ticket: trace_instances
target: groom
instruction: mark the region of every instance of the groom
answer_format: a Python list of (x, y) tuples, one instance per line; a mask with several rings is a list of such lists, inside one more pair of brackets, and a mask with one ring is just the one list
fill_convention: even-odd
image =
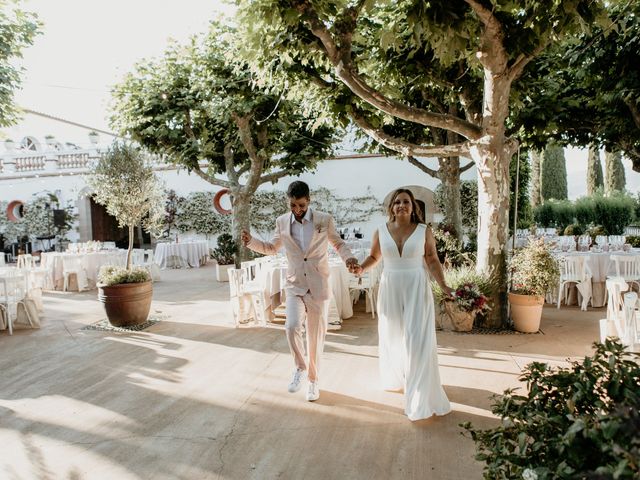
[[(328, 242), (330, 242), (346, 264), (350, 271), (357, 267), (358, 262), (336, 231), (333, 218), (328, 214), (309, 209), (310, 195), (308, 185), (301, 181), (295, 181), (289, 185), (287, 192), (291, 212), (277, 218), (275, 232), (270, 242), (264, 242), (254, 238), (246, 231), (242, 231), (241, 238), (244, 245), (254, 251), (268, 255), (274, 255), (284, 246), (288, 261), (288, 268), (286, 278), (286, 318), (285, 327), (287, 339), (296, 367), (288, 391), (292, 393), (299, 391), (304, 377), (308, 375), (309, 384), (306, 398), (309, 402), (319, 399), (318, 377), (319, 363), (323, 348), (327, 325), (328, 302), (331, 294), (329, 284)], [(306, 318), (308, 365), (305, 360), (302, 325)]]

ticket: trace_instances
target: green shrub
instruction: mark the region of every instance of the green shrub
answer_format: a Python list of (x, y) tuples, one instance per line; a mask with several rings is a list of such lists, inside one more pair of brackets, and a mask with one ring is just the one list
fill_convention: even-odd
[(574, 202), (574, 208), (576, 220), (579, 224), (584, 225), (588, 225), (600, 223), (595, 216), (595, 200), (593, 196), (588, 196), (586, 197), (582, 197), (578, 199)]
[(629, 243), (632, 247), (636, 248), (640, 248), (640, 236), (626, 236), (626, 243)]
[(574, 222), (575, 213), (574, 208), (571, 202), (567, 200), (549, 200), (536, 208), (534, 215), (535, 220), (538, 225), (547, 228), (554, 227), (563, 229)]
[(496, 428), (485, 430), (476, 429), (468, 422), (462, 425), (476, 443), (478, 460), (484, 462), (484, 478), (501, 480), (521, 478), (542, 480), (559, 479), (609, 479), (628, 480), (640, 478), (640, 359), (638, 353), (628, 353), (620, 343), (608, 339), (604, 344), (594, 343), (596, 351), (593, 357), (587, 357), (580, 362), (571, 362), (570, 368), (553, 368), (545, 363), (535, 362), (526, 366), (520, 380), (526, 383), (528, 391), (517, 396), (514, 389), (507, 390), (502, 397), (494, 397), (493, 413), (501, 418), (501, 424)]
[(607, 230), (601, 225), (598, 225), (593, 227), (587, 232), (590, 237), (591, 237), (592, 243), (595, 243), (595, 239), (596, 237), (601, 235), (603, 236), (607, 236), (608, 234)]
[(581, 235), (584, 233), (584, 229), (578, 224), (569, 224), (564, 230), (563, 234), (566, 235), (574, 235), (572, 236)]
[(147, 270), (141, 267), (134, 267), (130, 270), (128, 270), (124, 267), (116, 266), (102, 266), (99, 272), (98, 282), (107, 286), (111, 286), (120, 284), (135, 283), (143, 283), (151, 280), (151, 275)]
[(235, 263), (235, 256), (238, 251), (238, 246), (231, 235), (227, 233), (222, 233), (217, 239), (217, 247), (211, 251), (211, 255), (219, 265), (230, 265)]

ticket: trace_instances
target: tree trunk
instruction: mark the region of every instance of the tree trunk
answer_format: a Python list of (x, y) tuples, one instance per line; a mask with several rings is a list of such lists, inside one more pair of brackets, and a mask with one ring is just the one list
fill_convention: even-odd
[(242, 245), (241, 238), (241, 234), (242, 230), (250, 231), (250, 202), (255, 192), (248, 192), (246, 188), (238, 187), (231, 189), (232, 201), (232, 235), (238, 246), (238, 253), (236, 256), (236, 268), (239, 268), (241, 262), (246, 261), (250, 259), (250, 251)]
[(494, 295), (493, 302), (494, 307), (488, 319), (488, 326), (493, 327), (502, 326), (507, 318), (506, 302), (507, 297), (506, 250), (509, 222), (509, 209), (510, 187), (509, 168), (511, 153), (504, 144), (495, 148), (490, 144), (480, 143), (472, 148), (471, 154), (476, 163), (478, 174), (478, 206), (477, 271), (487, 273), (496, 279), (497, 290)]
[(442, 183), (444, 205), (446, 210), (443, 212), (446, 222), (455, 229), (456, 236), (461, 242), (463, 239), (463, 230), (461, 208), (460, 181), (460, 162), (459, 157), (451, 157), (449, 158), (439, 158), (439, 178)]
[(132, 253), (134, 241), (134, 231), (135, 225), (129, 225), (128, 228), (128, 238), (129, 240), (127, 256), (126, 267), (127, 270), (131, 270), (132, 264)]

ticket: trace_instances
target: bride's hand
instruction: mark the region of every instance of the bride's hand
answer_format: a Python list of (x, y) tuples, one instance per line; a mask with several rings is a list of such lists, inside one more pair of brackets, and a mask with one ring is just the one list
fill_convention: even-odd
[(445, 285), (442, 288), (442, 289), (444, 293), (447, 297), (452, 298), (454, 297), (455, 291), (449, 287)]

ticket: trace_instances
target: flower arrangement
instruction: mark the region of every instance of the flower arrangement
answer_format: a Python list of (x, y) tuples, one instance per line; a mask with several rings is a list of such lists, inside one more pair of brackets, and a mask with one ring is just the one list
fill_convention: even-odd
[(106, 286), (110, 286), (128, 283), (142, 283), (151, 281), (151, 275), (147, 270), (141, 267), (134, 267), (130, 270), (123, 269), (122, 267), (116, 266), (102, 266), (99, 272), (98, 282)]
[(558, 260), (553, 256), (548, 246), (545, 245), (543, 239), (531, 243), (525, 247), (514, 253), (509, 264), (509, 271), (511, 275), (512, 283), (511, 291), (516, 294), (525, 295), (544, 296), (550, 289), (558, 284), (560, 273)]
[(476, 314), (481, 313), (487, 313), (491, 308), (488, 297), (483, 294), (477, 284), (471, 283), (465, 283), (456, 289), (453, 296), (453, 300), (459, 309), (468, 312)]

